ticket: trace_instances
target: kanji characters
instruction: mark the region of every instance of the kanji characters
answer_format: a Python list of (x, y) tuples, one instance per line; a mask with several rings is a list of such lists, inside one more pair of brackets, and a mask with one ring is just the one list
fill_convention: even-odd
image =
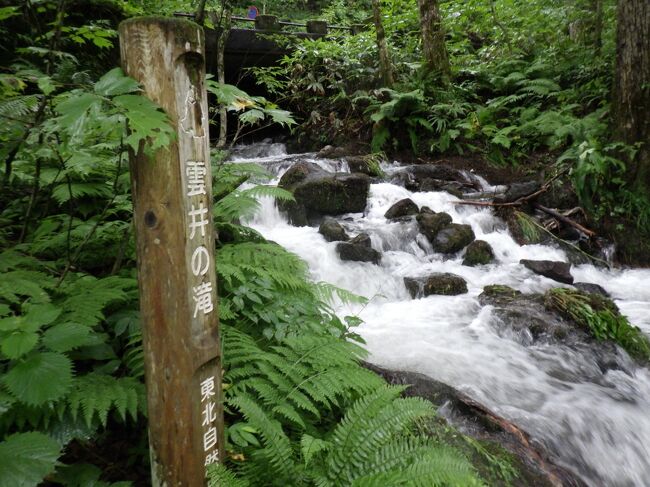
[(188, 213), (188, 217), (190, 217), (189, 228), (190, 226), (190, 239), (193, 239), (196, 233), (197, 227), (200, 231), (202, 237), (205, 237), (205, 227), (208, 223), (206, 216), (208, 209), (204, 207), (203, 203), (202, 201), (196, 209), (193, 203), (191, 209)]
[(215, 388), (214, 375), (201, 382), (200, 386), (201, 398), (202, 403), (209, 399), (215, 395)]
[(185, 171), (187, 178), (187, 196), (204, 195), (206, 194), (205, 178), (207, 172), (206, 166), (204, 161), (187, 161), (185, 164)]

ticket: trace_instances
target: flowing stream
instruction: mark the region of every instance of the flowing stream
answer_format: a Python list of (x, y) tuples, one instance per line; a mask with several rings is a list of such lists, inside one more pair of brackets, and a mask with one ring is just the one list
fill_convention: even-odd
[[(518, 263), (521, 258), (568, 261), (565, 251), (549, 245), (517, 245), (504, 224), (489, 208), (453, 205), (457, 198), (445, 192), (412, 192), (390, 183), (372, 184), (365, 212), (337, 217), (351, 236), (363, 231), (370, 235), (373, 247), (382, 253), (381, 265), (341, 261), (335, 250), (336, 242), (328, 243), (314, 227), (292, 227), (270, 199), (262, 199), (260, 211), (249, 224), (267, 238), (278, 243), (307, 261), (313, 280), (325, 281), (371, 299), (366, 306), (339, 305), (339, 315), (355, 314), (365, 321), (357, 330), (367, 342), (371, 362), (392, 369), (420, 372), (457, 388), (529, 432), (535, 440), (542, 442), (555, 457), (555, 462), (576, 473), (592, 486), (650, 486), (650, 370), (632, 365), (626, 371), (612, 370), (603, 373), (588, 352), (557, 344), (529, 343), (498, 332), (491, 306), (480, 306), (477, 297), (488, 284), (505, 284), (526, 293), (538, 293), (560, 284), (535, 274)], [(449, 213), (456, 223), (470, 224), (477, 238), (487, 241), (495, 251), (496, 263), (477, 267), (462, 266), (462, 257), (434, 253), (414, 223), (391, 223), (382, 216), (392, 204), (408, 196), (418, 205)], [(650, 270), (610, 270), (589, 265), (574, 265), (571, 270), (576, 281), (597, 283), (606, 289), (630, 321), (650, 335)], [(311, 161), (330, 171), (347, 171), (347, 165), (339, 160), (316, 159), (315, 154), (287, 155), (282, 144), (258, 144), (239, 149), (232, 161), (258, 162), (278, 178), (296, 161)], [(412, 300), (404, 285), (403, 277), (420, 277), (434, 272), (450, 272), (461, 276), (467, 281), (469, 293), (456, 296), (433, 296)], [(387, 174), (396, 169), (395, 163), (384, 167)]]

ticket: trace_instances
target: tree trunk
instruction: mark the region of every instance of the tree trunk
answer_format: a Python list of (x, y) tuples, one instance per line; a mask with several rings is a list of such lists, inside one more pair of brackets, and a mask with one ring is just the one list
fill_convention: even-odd
[(445, 34), (442, 25), (442, 21), (438, 5), (438, 0), (418, 0), (423, 51), (425, 64), (426, 69), (435, 72), (444, 83), (448, 82), (450, 77), (450, 67), (447, 50), (445, 44)]
[(385, 33), (382, 22), (379, 0), (373, 0), (372, 2), (374, 22), (376, 31), (376, 40), (379, 53), (379, 65), (383, 86), (390, 87), (394, 84), (394, 80), (392, 67), (385, 39)]
[(627, 179), (634, 188), (645, 190), (650, 189), (650, 47), (650, 2), (646, 0), (619, 0), (617, 11), (618, 24), (617, 29), (616, 68), (612, 108), (614, 124), (614, 132), (617, 139), (631, 145), (637, 143), (641, 144), (634, 158), (628, 161)]
[(591, 0), (592, 8), (594, 13), (593, 22), (593, 44), (597, 55), (600, 55), (602, 44), (603, 16), (603, 0)]
[[(223, 24), (219, 35), (217, 39), (217, 79), (218, 83), (223, 84), (225, 83), (225, 62), (224, 55), (226, 42), (231, 28), (231, 10), (223, 10), (222, 13)], [(219, 134), (217, 146), (220, 147), (225, 147), (227, 136), (227, 111), (225, 105), (219, 109)]]

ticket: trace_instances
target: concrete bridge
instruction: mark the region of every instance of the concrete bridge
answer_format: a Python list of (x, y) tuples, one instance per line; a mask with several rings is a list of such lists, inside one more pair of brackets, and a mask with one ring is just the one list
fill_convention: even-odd
[[(254, 66), (259, 67), (276, 65), (283, 56), (289, 51), (280, 46), (270, 38), (268, 34), (288, 36), (298, 38), (318, 39), (330, 35), (345, 35), (356, 34), (366, 27), (362, 25), (347, 26), (329, 25), (326, 21), (318, 20), (309, 20), (303, 23), (299, 22), (283, 21), (272, 15), (258, 15), (255, 19), (233, 16), (231, 21), (233, 25), (229, 31), (225, 47), (224, 57), (226, 82), (237, 85), (243, 69)], [(207, 72), (216, 74), (217, 62), (216, 47), (220, 30), (205, 28), (206, 38)], [(193, 18), (194, 14), (180, 13), (174, 15)]]

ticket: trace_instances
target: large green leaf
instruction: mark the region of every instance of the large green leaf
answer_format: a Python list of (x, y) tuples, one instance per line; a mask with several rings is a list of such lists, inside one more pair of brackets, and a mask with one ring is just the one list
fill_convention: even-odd
[(75, 323), (68, 322), (58, 324), (48, 329), (43, 336), (42, 343), (48, 348), (53, 351), (60, 352), (66, 352), (73, 349), (81, 347), (88, 344), (91, 331), (90, 327)]
[(32, 350), (38, 341), (39, 336), (35, 332), (23, 330), (16, 330), (5, 334), (0, 334), (0, 338), (2, 342), (0, 345), (0, 349), (4, 355), (10, 359), (16, 359), (22, 356)]
[(2, 379), (9, 392), (22, 402), (31, 405), (37, 406), (49, 401), (58, 399), (65, 394), (71, 385), (72, 377), (72, 363), (67, 357), (58, 353), (47, 352), (31, 354), (25, 360), (16, 363)]
[(0, 444), (0, 485), (10, 487), (29, 487), (39, 485), (44, 477), (53, 471), (61, 451), (60, 445), (52, 438), (41, 433), (33, 432), (13, 434)]
[(83, 132), (88, 116), (90, 110), (101, 106), (103, 98), (95, 94), (81, 91), (75, 91), (68, 97), (58, 104), (55, 109), (60, 114), (59, 121), (60, 125), (65, 128), (73, 137), (77, 136)]
[(130, 133), (126, 139), (126, 143), (131, 146), (137, 152), (141, 140), (149, 139), (153, 150), (168, 146), (175, 134), (170, 124), (167, 116), (158, 106), (148, 99), (142, 96), (125, 94), (118, 96), (113, 99), (114, 103), (119, 107), (123, 109), (124, 113), (128, 120), (129, 124)]
[(137, 81), (127, 76), (125, 76), (121, 68), (115, 68), (100, 78), (100, 80), (94, 85), (94, 90), (97, 94), (107, 96), (113, 96), (136, 92), (140, 89), (139, 85)]

